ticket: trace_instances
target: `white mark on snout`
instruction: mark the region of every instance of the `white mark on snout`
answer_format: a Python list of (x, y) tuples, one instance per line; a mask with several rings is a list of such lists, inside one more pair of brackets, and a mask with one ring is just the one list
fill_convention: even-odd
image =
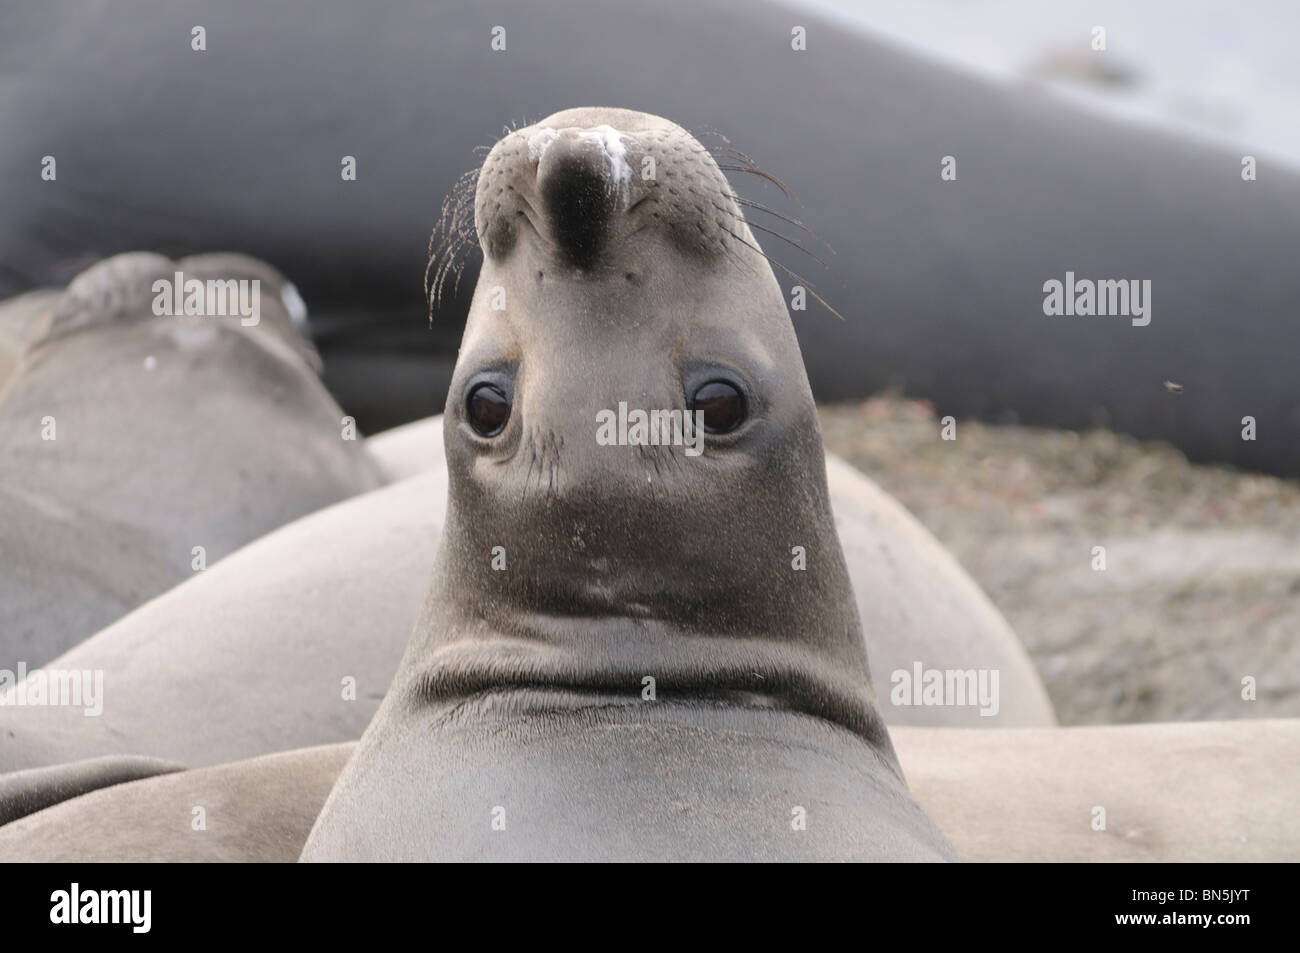
[[(627, 161), (627, 142), (636, 140), (610, 126), (603, 124), (587, 130), (579, 131), (578, 136), (583, 142), (590, 142), (599, 146), (609, 165), (609, 186), (611, 190), (617, 189), (626, 204), (631, 180), (631, 168)], [(559, 132), (552, 127), (542, 127), (532, 133), (527, 140), (529, 160), (533, 162), (540, 162), (546, 150), (559, 136)]]
[(631, 138), (607, 125), (599, 125), (580, 134), (580, 138), (586, 141), (592, 141), (600, 145), (610, 165), (611, 188), (617, 188), (625, 197), (631, 178), (631, 170), (626, 160), (627, 149), (625, 139)]
[(550, 127), (542, 127), (531, 134), (527, 142), (529, 159), (533, 162), (539, 162), (547, 147), (558, 137), (558, 132)]

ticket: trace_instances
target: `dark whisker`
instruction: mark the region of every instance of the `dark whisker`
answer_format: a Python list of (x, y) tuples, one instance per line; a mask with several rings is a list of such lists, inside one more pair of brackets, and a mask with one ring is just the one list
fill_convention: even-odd
[(803, 203), (798, 198), (782, 181), (775, 176), (753, 166), (718, 165), (720, 169), (726, 171), (744, 172), (769, 181), (776, 185), (787, 197), (792, 199), (802, 207)]
[(429, 308), (428, 319), (431, 327), (434, 311), (441, 303), (448, 277), (454, 274), (452, 294), (458, 296), (460, 280), (466, 263), (464, 254), (477, 246), (477, 233), (472, 220), (479, 168), (475, 168), (460, 175), (444, 199), (438, 220), (430, 237), (424, 280), (424, 288)]
[(705, 149), (709, 154), (715, 158), (722, 157), (738, 160), (743, 163), (750, 166), (757, 166), (757, 163), (749, 156), (745, 153), (733, 147), (726, 147), (721, 149)]
[(820, 263), (842, 286), (847, 288), (847, 285), (828, 263), (792, 239), (774, 230), (755, 222), (748, 221), (749, 227), (758, 229), (782, 240)]
[(768, 261), (770, 265), (780, 269), (786, 274), (805, 288), (824, 307), (841, 320), (845, 320), (842, 314), (835, 309), (821, 296), (816, 292), (811, 283), (793, 271), (764, 253), (761, 248), (748, 242), (743, 238), (724, 226), (719, 226), (741, 244), (751, 249)]
[(833, 247), (818, 233), (803, 223), (759, 202), (741, 197), (733, 194), (732, 198), (739, 204), (770, 214), (803, 231), (824, 245), (831, 254), (837, 254)]

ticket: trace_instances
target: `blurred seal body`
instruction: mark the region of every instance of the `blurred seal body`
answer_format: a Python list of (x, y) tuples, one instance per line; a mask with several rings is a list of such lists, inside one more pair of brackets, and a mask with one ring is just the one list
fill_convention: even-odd
[[(46, 299), (39, 320), (27, 320), (27, 299), (18, 301), (25, 330), (17, 363), (0, 398), (0, 622), (0, 669), (35, 668), (150, 598), (281, 523), (380, 483), (383, 477), (359, 441), (343, 440), (342, 413), (318, 379), (319, 357), (295, 327), (286, 304), (296, 298), (282, 276), (259, 261), (235, 255), (210, 255), (174, 262), (157, 255), (136, 252), (107, 259), (78, 276), (64, 292)], [(154, 304), (178, 274), (205, 286), (209, 280), (258, 289), (256, 321), (240, 314), (157, 315)], [(13, 324), (0, 304), (0, 324)]]

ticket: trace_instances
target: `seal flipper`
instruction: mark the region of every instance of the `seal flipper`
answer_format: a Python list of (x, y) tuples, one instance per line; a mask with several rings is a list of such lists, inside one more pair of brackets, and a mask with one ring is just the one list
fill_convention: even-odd
[(144, 778), (186, 770), (185, 766), (175, 762), (151, 757), (115, 755), (45, 767), (23, 770), (0, 775), (0, 826), (95, 790)]

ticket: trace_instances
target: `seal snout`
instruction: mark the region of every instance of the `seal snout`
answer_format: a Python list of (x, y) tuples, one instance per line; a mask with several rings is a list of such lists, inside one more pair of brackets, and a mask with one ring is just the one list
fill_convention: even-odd
[(595, 264), (604, 246), (611, 220), (626, 196), (624, 146), (620, 135), (607, 126), (607, 130), (566, 130), (557, 133), (553, 130), (541, 130), (530, 142), (530, 157), (538, 140), (545, 144), (537, 153), (536, 185), (550, 237), (575, 266), (586, 269)]
[[(539, 243), (542, 255), (579, 271), (628, 271), (633, 258), (654, 257), (645, 243), (671, 246), (683, 254), (707, 261), (718, 260), (733, 244), (757, 248), (727, 180), (708, 150), (685, 130), (659, 117), (619, 109), (581, 108), (561, 112), (506, 136), (493, 147), (481, 169), (475, 193), (475, 225), (485, 256), (504, 262), (520, 242)], [(627, 243), (637, 235), (635, 252)]]

